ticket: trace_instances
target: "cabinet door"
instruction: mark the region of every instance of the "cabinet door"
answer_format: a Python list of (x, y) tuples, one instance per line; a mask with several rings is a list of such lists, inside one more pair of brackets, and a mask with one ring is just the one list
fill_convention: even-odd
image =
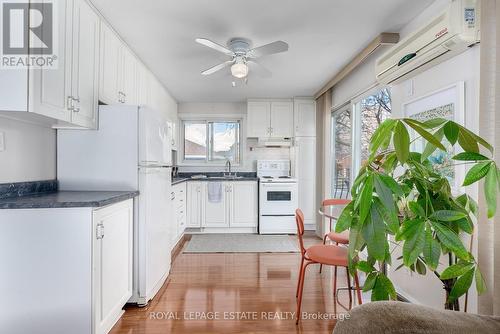
[(271, 122), (270, 115), (271, 104), (269, 102), (253, 101), (249, 101), (247, 105), (247, 137), (270, 137), (270, 126)]
[[(50, 2), (57, 6), (57, 10), (60, 14), (59, 18), (58, 35), (56, 33), (58, 49), (56, 52), (58, 59), (58, 67), (55, 69), (38, 69), (30, 71), (30, 91), (29, 96), (30, 102), (29, 111), (63, 121), (70, 122), (71, 120), (70, 100), (71, 92), (71, 73), (72, 51), (72, 19), (73, 1), (61, 1), (55, 2), (51, 1)], [(42, 1), (43, 4), (49, 1)]]
[(108, 332), (122, 313), (122, 308), (132, 295), (132, 270), (133, 230), (133, 200), (128, 200), (93, 212), (94, 237), (93, 244), (93, 272), (94, 316), (94, 333), (99, 334)]
[(294, 114), (295, 136), (298, 137), (310, 136), (312, 137), (316, 136), (316, 102), (313, 100), (294, 100)]
[(231, 206), (230, 213), (231, 217), (230, 222), (230, 227), (257, 227), (258, 207), (258, 198), (257, 182), (249, 182), (239, 181), (231, 183), (229, 192), (231, 199)]
[(83, 127), (92, 128), (96, 128), (96, 118), (98, 103), (98, 86), (99, 52), (99, 25), (100, 21), (98, 15), (85, 0), (75, 0), (74, 5), (73, 36), (73, 57), (72, 80), (72, 91), (76, 101), (72, 116), (72, 123)]
[(121, 51), (121, 63), (120, 70), (121, 76), (120, 80), (121, 84), (121, 91), (123, 95), (123, 103), (131, 105), (139, 104), (137, 102), (137, 60), (131, 52), (126, 46), (122, 44)]
[(219, 201), (213, 201), (209, 200), (209, 184), (216, 184), (209, 182), (205, 182), (204, 186), (205, 190), (205, 196), (204, 200), (205, 204), (205, 227), (229, 227), (229, 221), (228, 217), (229, 207), (228, 203), (229, 197), (228, 192), (229, 194), (230, 183), (226, 182), (221, 183), (221, 196)]
[(188, 182), (187, 189), (187, 227), (194, 228), (202, 228), (203, 204), (202, 206), (203, 191), (202, 182)]
[(296, 138), (295, 145), (295, 154), (296, 158), (295, 169), (296, 167), (295, 174), (298, 180), (298, 197), (299, 207), (303, 210), (305, 218), (305, 224), (315, 225), (317, 208), (316, 197), (316, 181), (315, 177), (316, 173), (316, 137), (302, 137), (300, 138)]
[(100, 31), (100, 53), (99, 94), (99, 99), (106, 104), (113, 104), (120, 103), (121, 99), (119, 92), (119, 78), (120, 54), (121, 42), (116, 34), (103, 22), (101, 22)]
[(271, 137), (285, 137), (289, 138), (293, 137), (293, 102), (271, 102)]

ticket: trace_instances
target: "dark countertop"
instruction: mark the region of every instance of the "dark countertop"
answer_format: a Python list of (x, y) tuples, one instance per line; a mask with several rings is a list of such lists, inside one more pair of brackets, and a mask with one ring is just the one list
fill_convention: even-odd
[(260, 179), (257, 177), (245, 177), (233, 179), (229, 178), (226, 179), (222, 178), (190, 178), (180, 177), (178, 178), (173, 178), (172, 181), (172, 185), (174, 185), (185, 182), (190, 181), (214, 182), (230, 182), (249, 181), (257, 181)]
[(139, 191), (58, 191), (54, 192), (44, 192), (30, 195), (0, 199), (0, 209), (21, 209), (44, 208), (55, 208), (96, 207), (101, 207), (116, 203), (133, 198), (139, 195)]

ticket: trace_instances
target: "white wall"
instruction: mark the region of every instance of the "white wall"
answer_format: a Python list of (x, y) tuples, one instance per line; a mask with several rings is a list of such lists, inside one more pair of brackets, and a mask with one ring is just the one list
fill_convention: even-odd
[(5, 143), (5, 150), (0, 152), (0, 183), (42, 180), (52, 179), (56, 179), (56, 132), (52, 129), (31, 124), (0, 117), (0, 132), (4, 133)]
[[(180, 103), (178, 109), (180, 119), (197, 117), (202, 118), (220, 118), (243, 119), (241, 124), (242, 154), (240, 166), (234, 166), (233, 170), (238, 171), (256, 171), (256, 161), (260, 159), (290, 159), (290, 148), (269, 148), (257, 147), (257, 139), (246, 139), (246, 118), (247, 108), (246, 103), (202, 103)], [(178, 160), (181, 172), (224, 171), (224, 166), (220, 166), (182, 165), (182, 141), (180, 144)], [(179, 130), (182, 134), (182, 129)]]

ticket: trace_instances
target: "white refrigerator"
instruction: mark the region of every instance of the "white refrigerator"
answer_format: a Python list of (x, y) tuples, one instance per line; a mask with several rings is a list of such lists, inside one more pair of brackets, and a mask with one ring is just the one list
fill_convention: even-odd
[(61, 190), (139, 190), (140, 194), (134, 202), (134, 269), (133, 280), (134, 292), (130, 302), (145, 305), (158, 291), (166, 280), (170, 270), (172, 245), (170, 236), (175, 225), (171, 220), (170, 207), (171, 181), (171, 149), (166, 116), (155, 110), (134, 106), (99, 106), (99, 130), (58, 130), (57, 139), (57, 174)]

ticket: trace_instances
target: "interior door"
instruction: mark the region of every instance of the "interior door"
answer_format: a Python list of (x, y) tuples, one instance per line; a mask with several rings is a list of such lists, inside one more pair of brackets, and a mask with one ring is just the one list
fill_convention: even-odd
[(270, 113), (271, 120), (271, 137), (285, 137), (289, 138), (293, 137), (293, 102), (271, 102), (271, 115)]
[(247, 137), (270, 137), (270, 126), (271, 122), (270, 115), (270, 103), (262, 101), (249, 101), (247, 107)]
[(73, 54), (72, 87), (73, 95), (76, 99), (75, 106), (72, 116), (72, 123), (89, 128), (95, 128), (98, 103), (98, 75), (99, 53), (99, 30), (100, 20), (97, 14), (85, 0), (75, 0), (74, 4), (73, 29)]
[[(57, 5), (57, 10), (60, 14), (59, 18), (58, 35), (56, 33), (58, 49), (55, 54), (57, 55), (58, 67), (54, 69), (37, 69), (29, 71), (31, 77), (30, 84), (30, 104), (29, 111), (67, 122), (71, 122), (71, 112), (69, 109), (68, 99), (71, 94), (71, 73), (72, 51), (72, 19), (73, 1), (49, 1), (52, 4)], [(41, 3), (49, 3), (45, 0)]]

